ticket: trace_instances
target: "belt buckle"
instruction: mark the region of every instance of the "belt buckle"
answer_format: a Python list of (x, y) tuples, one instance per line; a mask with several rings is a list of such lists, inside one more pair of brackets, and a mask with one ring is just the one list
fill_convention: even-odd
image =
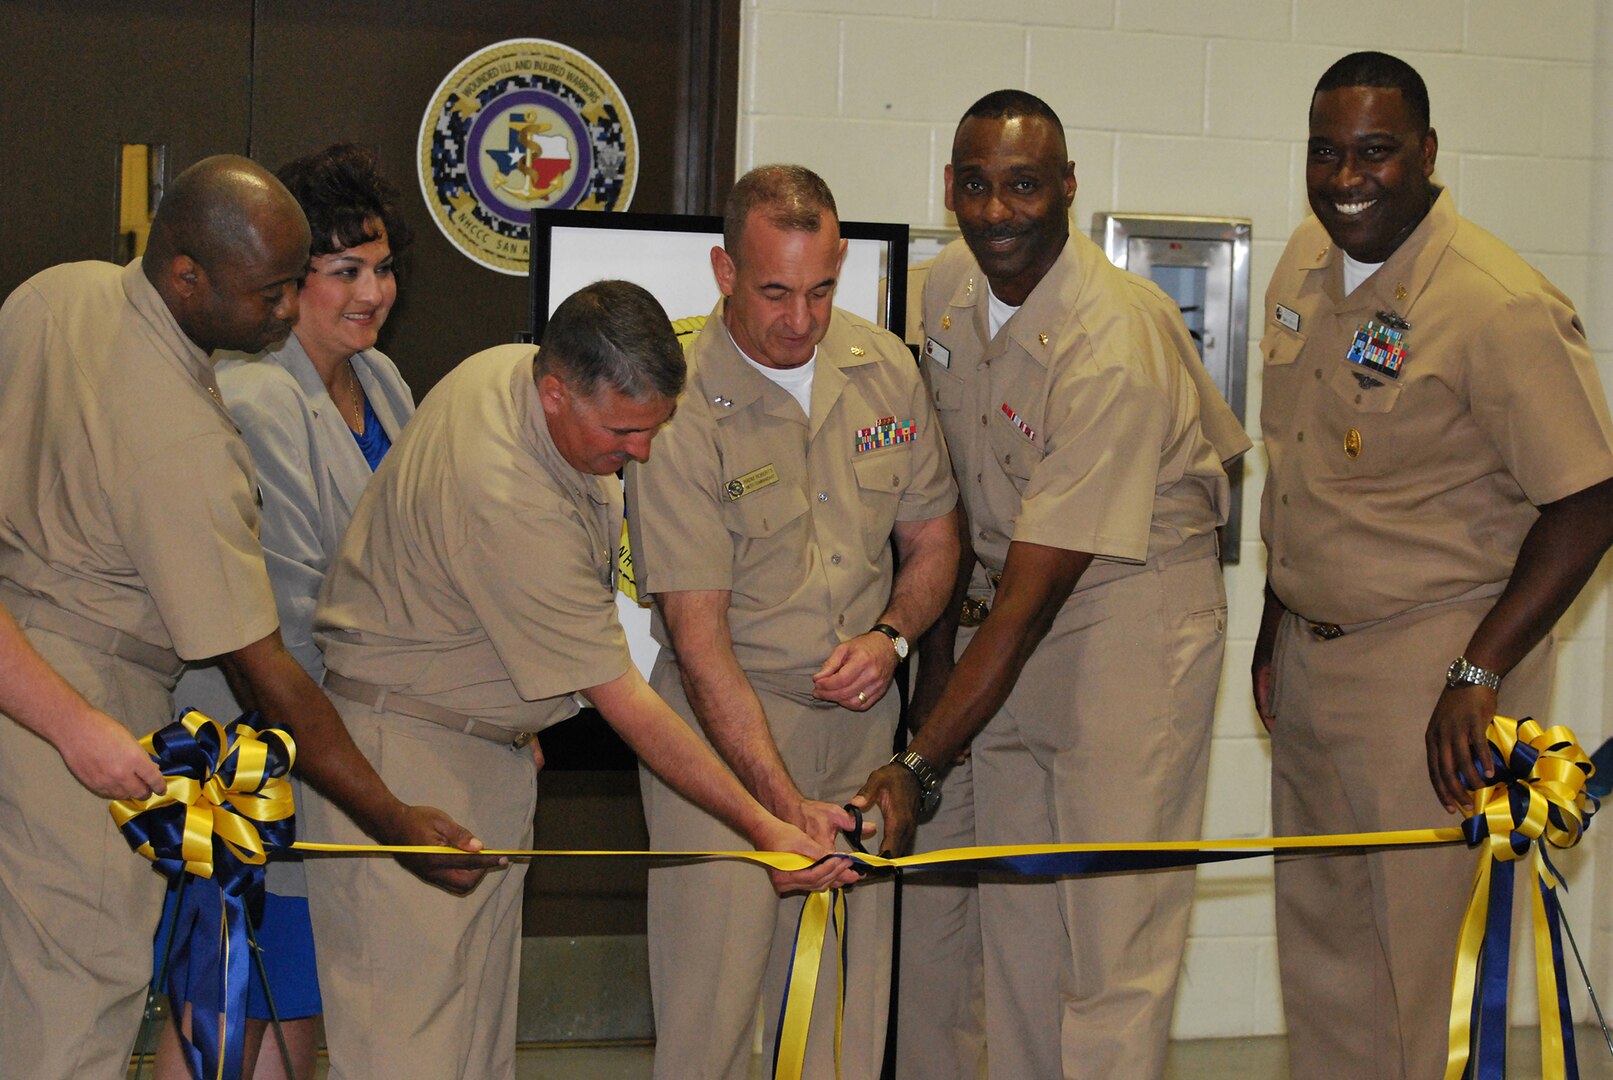
[(518, 752), (523, 749), (533, 741), (537, 737), (537, 733), (528, 731), (521, 733), (513, 739), (508, 748), (513, 752)]
[(1344, 630), (1338, 624), (1319, 622), (1310, 622), (1309, 627), (1312, 633), (1319, 639), (1325, 641), (1335, 639), (1344, 635)]

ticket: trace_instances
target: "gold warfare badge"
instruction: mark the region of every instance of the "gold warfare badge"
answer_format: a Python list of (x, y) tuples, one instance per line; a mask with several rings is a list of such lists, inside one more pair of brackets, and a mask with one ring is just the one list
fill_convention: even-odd
[(636, 185), (638, 162), (636, 131), (626, 100), (612, 79), (587, 56), (555, 41), (540, 39), (511, 39), (491, 45), (466, 58), (442, 81), (427, 106), (420, 130), (418, 168), (423, 195), (434, 222), (460, 251), (478, 264), (514, 276), (528, 273), (530, 212), (540, 208), (626, 210)]

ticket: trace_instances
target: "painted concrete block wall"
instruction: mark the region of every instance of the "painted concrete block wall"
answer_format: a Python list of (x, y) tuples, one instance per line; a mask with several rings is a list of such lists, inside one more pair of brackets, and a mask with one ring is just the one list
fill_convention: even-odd
[[(979, 95), (1002, 86), (1022, 86), (1048, 99), (1066, 123), (1079, 184), (1073, 224), (1085, 231), (1095, 211), (1145, 211), (1247, 216), (1253, 219), (1252, 308), (1259, 312), (1266, 282), (1290, 232), (1308, 212), (1302, 178), (1307, 105), (1314, 81), (1331, 61), (1354, 48), (1381, 48), (1402, 55), (1425, 74), (1440, 142), (1438, 178), (1452, 189), (1460, 209), (1536, 262), (1579, 305), (1594, 338), (1605, 383), (1613, 384), (1613, 223), (1604, 222), (1594, 244), (1591, 220), (1613, 197), (1605, 172), (1613, 131), (1606, 65), (1613, 59), (1613, 35), (1593, 0), (1361, 0), (1351, 5), (1305, 0), (750, 0), (743, 13), (739, 167), (793, 160), (817, 169), (834, 188), (843, 217), (945, 226), (941, 178), (958, 114)], [(1268, 862), (1249, 862), (1202, 870), (1175, 1028), (1180, 1038), (1281, 1032)], [(1240, 564), (1228, 570), (1229, 646), (1212, 756), (1207, 836), (1269, 836), (1269, 751), (1250, 701), (1247, 672), (1260, 610), (1264, 555), (1257, 539), (1247, 539)], [(1571, 723), (1592, 747), (1602, 738), (1608, 644), (1605, 570), (1563, 622), (1556, 721)], [(1608, 992), (1613, 934), (1613, 864), (1596, 874), (1598, 836), (1562, 861), (1573, 885), (1568, 913)], [(1256, 447), (1246, 463), (1245, 536), (1255, 535), (1265, 462), (1258, 431), (1259, 359), (1251, 341), (1248, 416)], [(1533, 1002), (1519, 995), (1518, 1016), (1533, 1015)]]

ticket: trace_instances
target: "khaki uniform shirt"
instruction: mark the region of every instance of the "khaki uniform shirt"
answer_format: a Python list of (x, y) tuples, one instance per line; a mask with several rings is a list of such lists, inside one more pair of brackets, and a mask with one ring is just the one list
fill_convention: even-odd
[[(1568, 299), (1500, 241), (1457, 215), (1448, 192), (1441, 191), (1432, 210), (1394, 254), (1347, 298), (1342, 293), (1342, 256), (1314, 217), (1295, 231), (1266, 295), (1262, 427), (1270, 464), (1261, 521), (1273, 588), (1286, 606), (1308, 619), (1347, 624), (1386, 618), (1416, 606), (1503, 588), (1539, 507), (1613, 476), (1613, 435), (1603, 391), (1579, 321)], [(1396, 377), (1346, 359), (1358, 330), (1381, 313), (1404, 320), (1404, 358)]]
[(277, 615), (257, 535), (256, 480), (247, 448), (220, 402), (208, 357), (183, 331), (136, 261), (125, 268), (90, 261), (46, 269), (17, 288), (0, 311), (0, 578), (61, 608), (188, 659), (202, 659), (243, 647), (275, 630)]
[(1073, 233), (1054, 265), (996, 336), (988, 341), (989, 284), (962, 240), (950, 244), (932, 265), (924, 296), (925, 370), (956, 467), (978, 558), (992, 571), (1001, 571), (1012, 540), (1093, 554), (1096, 558), (1077, 589), (1126, 575), (1226, 521), (1230, 489), (1223, 465), (1251, 445), (1228, 408), (1210, 386), (1176, 305), (1152, 283), (1114, 267), (1092, 241)]
[[(817, 350), (810, 421), (790, 394), (749, 365), (726, 332), (720, 302), (689, 351), (688, 385), (677, 414), (655, 441), (649, 462), (628, 468), (629, 525), (641, 596), (671, 591), (728, 590), (732, 595), (728, 617), (735, 657), (746, 672), (786, 676), (789, 689), (811, 698), (810, 677), (838, 643), (867, 632), (883, 612), (893, 583), (890, 540), (895, 522), (933, 519), (950, 512), (957, 499), (950, 466), (916, 363), (898, 337), (837, 308)], [(653, 628), (657, 641), (670, 648), (670, 638), (657, 613)]]
[(626, 672), (630, 658), (614, 605), (614, 553), (622, 522), (621, 487), (615, 478), (582, 474), (563, 459), (550, 435), (533, 376), (533, 347), (506, 344), (467, 358), (431, 391), (366, 488), (325, 583), (315, 621), (315, 636), (330, 670), (517, 731), (538, 731), (577, 712), (573, 692), (612, 681)]

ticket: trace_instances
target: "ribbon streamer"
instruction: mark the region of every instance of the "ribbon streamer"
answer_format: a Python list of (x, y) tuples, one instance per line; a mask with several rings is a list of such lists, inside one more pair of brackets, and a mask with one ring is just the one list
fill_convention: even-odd
[(193, 1076), (230, 1080), (241, 1075), (250, 959), (246, 920), (261, 921), (267, 851), (289, 847), (294, 839), (293, 798), (286, 776), (295, 761), (295, 742), (279, 729), (255, 730), (253, 713), (226, 725), (189, 708), (174, 722), (140, 741), (167, 778), (166, 792), (143, 799), (112, 802), (111, 816), (131, 847), (173, 881), (183, 873), (214, 880), (215, 888), (193, 886), (182, 891), (174, 919), (165, 988), (177, 1013), (185, 1002), (191, 1006), (191, 1036), (180, 1041)]
[[(1555, 887), (1562, 882), (1538, 841), (1563, 849), (1577, 843), (1597, 804), (1582, 788), (1593, 769), (1568, 728), (1497, 717), (1488, 734), (1498, 762), (1495, 783), (1475, 794), (1475, 811), (1462, 827), (1262, 839), (983, 846), (951, 849), (892, 859), (856, 851), (827, 856), (856, 862), (872, 873), (951, 871), (1045, 876), (1137, 871), (1268, 856), (1278, 851), (1440, 846), (1461, 842), (1484, 846), (1462, 932), (1454, 980), (1448, 1080), (1459, 1080), (1473, 1058), (1473, 1080), (1499, 1080), (1503, 1073), (1512, 866), (1529, 855), (1536, 880), (1533, 903), (1545, 1080), (1577, 1080)], [(451, 847), (290, 842), (290, 787), (278, 780), (296, 753), (290, 739), (274, 729), (260, 734), (240, 720), (226, 729), (198, 713), (181, 717), (188, 741), (168, 727), (145, 741), (171, 778), (168, 795), (112, 807), (131, 845), (172, 876), (182, 868), (203, 877), (218, 875), (224, 895), (261, 894), (263, 853), (285, 846), (311, 854), (464, 854)], [(837, 891), (809, 895), (803, 908), (775, 1054), (774, 1076), (786, 1080), (800, 1077), (826, 933), (834, 925), (842, 959), (835, 1039), (838, 1071), (839, 1022), (844, 1010), (845, 895)], [(676, 862), (737, 860), (788, 872), (814, 864), (796, 853), (752, 851), (644, 851), (487, 849), (484, 855), (535, 858), (617, 857)], [(208, 972), (245, 965), (245, 946), (231, 937), (232, 908), (227, 900), (219, 917), (203, 912), (189, 924), (195, 938), (197, 925), (220, 925), (225, 963), (202, 967)], [(244, 1013), (244, 973), (239, 990), (221, 989), (224, 1002)], [(231, 1076), (227, 1046), (204, 1075)], [(168, 762), (194, 759), (207, 765), (197, 774)], [(217, 760), (220, 747), (225, 761), (237, 758), (233, 771), (205, 764)], [(242, 1026), (230, 1011), (219, 1037)], [(284, 752), (251, 749), (273, 744)], [(241, 759), (258, 764), (243, 771)]]
[(1578, 1074), (1561, 937), (1561, 910), (1555, 888), (1563, 882), (1545, 851), (1547, 844), (1562, 850), (1577, 844), (1599, 804), (1584, 788), (1595, 769), (1566, 726), (1543, 727), (1531, 718), (1517, 721), (1497, 716), (1487, 732), (1493, 756), (1494, 782), (1474, 793), (1474, 808), (1462, 827), (1469, 843), (1483, 848), (1461, 932), (1453, 982), (1446, 1080), (1499, 1080), (1504, 1076), (1510, 936), (1515, 865), (1524, 859), (1535, 880), (1531, 904), (1542, 1045), (1542, 1073), (1545, 1080), (1577, 1080)]

